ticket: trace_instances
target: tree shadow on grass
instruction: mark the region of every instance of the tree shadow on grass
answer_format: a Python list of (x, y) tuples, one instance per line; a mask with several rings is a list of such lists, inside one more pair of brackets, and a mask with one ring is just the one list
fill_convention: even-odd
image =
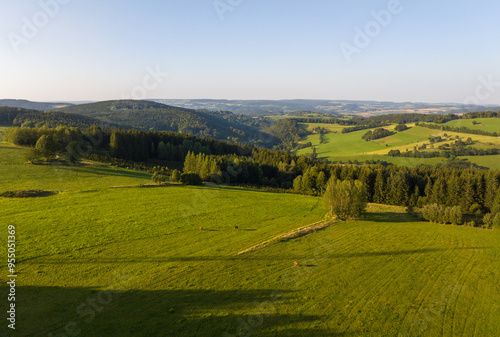
[(151, 179), (149, 174), (145, 173), (132, 171), (128, 171), (123, 169), (112, 169), (108, 167), (92, 167), (90, 170), (88, 167), (66, 166), (61, 166), (57, 165), (57, 168), (60, 170), (75, 172), (84, 174), (93, 175), (115, 176), (124, 177), (144, 179)]
[[(138, 263), (143, 264), (152, 263), (156, 264), (160, 263), (189, 262), (233, 261), (231, 262), (244, 264), (248, 261), (280, 261), (292, 267), (295, 261), (308, 260), (312, 256), (304, 255), (288, 255), (284, 257), (280, 255), (253, 255), (251, 252), (243, 255), (217, 256), (192, 256), (180, 257), (176, 256), (156, 257), (136, 256), (105, 258), (107, 257), (95, 257), (91, 258), (84, 256), (76, 258), (72, 256), (68, 257), (60, 256), (56, 258), (52, 257), (44, 257), (22, 260), (17, 260), (18, 264), (29, 265), (60, 265), (63, 269), (70, 265), (121, 264), (131, 264)], [(348, 258), (354, 258), (370, 256), (391, 256), (435, 253), (456, 250), (482, 250), (492, 248), (484, 246), (485, 247), (464, 247), (448, 248), (444, 247), (387, 251), (372, 251), (340, 253), (326, 253), (322, 256), (317, 257), (327, 259)], [(303, 266), (310, 267), (316, 267), (316, 265), (311, 264)]]
[[(126, 277), (104, 289), (20, 286), (16, 290), (16, 330), (9, 330), (4, 323), (0, 328), (0, 336), (97, 336), (101, 337), (156, 336), (274, 336), (281, 330), (280, 336), (348, 336), (341, 333), (317, 328), (304, 328), (304, 326), (321, 325), (321, 317), (316, 315), (280, 314), (280, 305), (291, 296), (290, 292), (277, 289), (247, 290), (193, 290), (189, 289), (145, 291), (141, 290), (119, 291), (128, 284)], [(5, 314), (8, 309), (8, 303), (2, 301), (0, 308)], [(1, 285), (0, 290), (2, 294), (8, 294), (8, 288)]]
[(410, 215), (406, 213), (388, 212), (378, 213), (380, 212), (365, 212), (364, 220), (376, 222), (398, 223), (411, 222), (421, 222), (417, 218)]

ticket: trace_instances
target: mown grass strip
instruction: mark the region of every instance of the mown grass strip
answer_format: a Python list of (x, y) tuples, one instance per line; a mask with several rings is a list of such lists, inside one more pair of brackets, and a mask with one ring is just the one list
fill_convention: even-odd
[(249, 248), (238, 253), (237, 255), (240, 255), (252, 252), (257, 250), (262, 249), (274, 243), (283, 242), (295, 239), (326, 228), (332, 225), (338, 221), (332, 220), (323, 220), (294, 230), (280, 235), (256, 245)]

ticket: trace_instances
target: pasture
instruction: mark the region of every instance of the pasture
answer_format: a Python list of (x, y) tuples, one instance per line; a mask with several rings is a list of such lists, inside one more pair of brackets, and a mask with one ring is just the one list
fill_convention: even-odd
[[(363, 162), (370, 160), (381, 160), (391, 163), (415, 167), (421, 164), (433, 165), (443, 162), (446, 158), (393, 158), (386, 155), (391, 150), (410, 151), (425, 144), (430, 148), (429, 137), (438, 137), (450, 136), (449, 140), (435, 144), (436, 148), (440, 145), (453, 143), (456, 136), (464, 140), (470, 137), (475, 142), (474, 147), (479, 149), (498, 148), (500, 144), (500, 138), (480, 135), (476, 135), (429, 129), (409, 124), (409, 129), (402, 132), (396, 132), (390, 136), (369, 142), (364, 141), (362, 137), (368, 130), (363, 130), (346, 134), (341, 134), (342, 126), (333, 124), (330, 128), (334, 132), (324, 135), (325, 142), (320, 145), (320, 136), (316, 134), (310, 135), (301, 140), (301, 143), (311, 142), (314, 147), (319, 158), (345, 162), (357, 160)], [(484, 167), (495, 169), (500, 169), (500, 156), (472, 156), (463, 158)], [(312, 152), (312, 148), (306, 148), (295, 152), (301, 156)], [(317, 126), (322, 126), (326, 124), (309, 123), (304, 125), (309, 131)], [(489, 123), (495, 123), (498, 119), (477, 119), (477, 121), (482, 120), (483, 126)], [(391, 125), (383, 128), (393, 130), (396, 125)]]
[[(297, 239), (273, 244), (263, 249), (242, 255), (237, 253), (276, 236), (323, 219), (325, 212), (320, 198), (208, 185), (197, 187), (168, 186), (162, 187), (134, 187), (150, 181), (147, 175), (99, 165), (68, 169), (67, 175), (60, 175), (60, 167), (24, 165), (19, 149), (2, 143), (0, 149), (1, 191), (34, 188), (64, 192), (45, 197), (26, 199), (0, 198), (0, 222), (2, 226), (15, 225), (17, 230), (18, 268), (17, 301), (17, 336), (340, 336), (496, 336), (500, 334), (500, 232), (421, 222), (409, 216), (400, 207), (371, 205), (365, 218), (359, 221), (339, 222), (328, 228)], [(0, 328), (0, 336), (8, 335), (5, 322)], [(2, 279), (8, 274), (4, 263), (0, 268)], [(0, 292), (7, 295), (7, 286), (2, 282)], [(2, 300), (1, 311), (7, 310)], [(3, 244), (0, 252), (7, 254)]]
[[(482, 130), (489, 132), (500, 132), (500, 118), (478, 118), (474, 119), (462, 119), (450, 121), (444, 124), (449, 126), (456, 127), (466, 127), (470, 129)], [(476, 122), (476, 124), (473, 123)]]

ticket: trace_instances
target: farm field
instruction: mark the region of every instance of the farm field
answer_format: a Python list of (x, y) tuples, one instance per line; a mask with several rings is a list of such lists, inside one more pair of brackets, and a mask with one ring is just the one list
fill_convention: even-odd
[[(428, 128), (418, 127), (413, 124), (407, 124), (411, 128), (402, 132), (398, 132), (390, 136), (376, 140), (367, 142), (361, 138), (368, 130), (363, 130), (346, 134), (341, 133), (342, 127), (337, 124), (338, 132), (324, 135), (325, 142), (320, 145), (320, 137), (318, 134), (310, 135), (304, 138), (301, 143), (311, 142), (312, 146), (316, 147), (316, 152), (319, 158), (324, 158), (333, 161), (340, 161), (344, 162), (358, 160), (360, 163), (368, 160), (380, 160), (395, 164), (400, 164), (414, 167), (423, 164), (428, 164), (433, 165), (437, 163), (444, 162), (446, 158), (393, 158), (386, 155), (391, 150), (409, 151), (424, 144), (430, 145), (429, 137), (444, 137), (445, 133), (453, 138), (457, 136), (463, 139), (472, 138), (476, 143), (473, 147), (482, 148), (500, 147), (500, 138), (480, 135), (476, 135), (429, 129)], [(500, 168), (499, 156), (473, 156), (469, 157), (462, 157), (481, 166), (493, 169)], [(304, 148), (295, 153), (302, 155), (311, 153), (312, 148)], [(309, 129), (326, 124), (317, 124), (312, 123), (304, 125)], [(451, 140), (436, 144), (436, 147), (440, 145), (453, 142), (455, 140)], [(384, 129), (393, 130), (395, 125), (384, 127)], [(488, 121), (496, 122), (496, 119), (484, 119)]]
[[(444, 124), (449, 126), (456, 127), (466, 127), (470, 129), (482, 130), (489, 132), (500, 132), (500, 118), (478, 118), (474, 119), (462, 119), (450, 121)], [(477, 124), (473, 124), (474, 120)]]
[[(34, 186), (41, 189), (58, 190), (65, 187), (66, 192), (47, 197), (28, 199), (0, 198), (0, 223), (16, 225), (18, 242), (18, 327), (15, 336), (48, 336), (71, 332), (79, 336), (363, 336), (496, 336), (500, 333), (500, 267), (497, 262), (500, 255), (500, 232), (420, 222), (408, 216), (401, 207), (371, 205), (365, 220), (337, 223), (326, 229), (295, 240), (280, 243), (243, 255), (237, 253), (278, 235), (323, 219), (325, 214), (321, 198), (212, 186), (192, 187), (168, 186), (159, 188), (113, 187), (144, 185), (147, 177), (126, 170), (89, 166), (71, 173), (71, 179), (59, 180), (54, 167), (25, 165), (15, 147), (2, 145), (0, 149), (2, 183), (17, 179), (17, 170), (30, 170), (31, 183), (20, 182), (19, 190)], [(17, 188), (14, 182), (2, 187), (0, 192)], [(6, 267), (1, 265), (0, 274), (7, 275)]]

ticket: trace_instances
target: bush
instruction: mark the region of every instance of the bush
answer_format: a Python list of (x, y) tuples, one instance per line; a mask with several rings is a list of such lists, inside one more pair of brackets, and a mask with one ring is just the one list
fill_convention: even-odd
[(500, 229), (500, 213), (495, 215), (491, 213), (487, 213), (483, 218), (483, 228), (492, 229)]
[(30, 163), (34, 164), (40, 162), (42, 157), (41, 153), (35, 148), (27, 148), (24, 154), (24, 159)]
[(170, 180), (172, 181), (170, 182), (179, 182), (181, 177), (181, 175), (179, 171), (180, 170), (174, 169), (172, 172)]
[(164, 183), (166, 181), (166, 177), (162, 174), (159, 172), (154, 172), (153, 176), (152, 174), (152, 179), (154, 183), (156, 183), (160, 185)]
[(180, 182), (185, 185), (201, 185), (203, 182), (201, 176), (195, 173), (185, 173), (180, 176)]

